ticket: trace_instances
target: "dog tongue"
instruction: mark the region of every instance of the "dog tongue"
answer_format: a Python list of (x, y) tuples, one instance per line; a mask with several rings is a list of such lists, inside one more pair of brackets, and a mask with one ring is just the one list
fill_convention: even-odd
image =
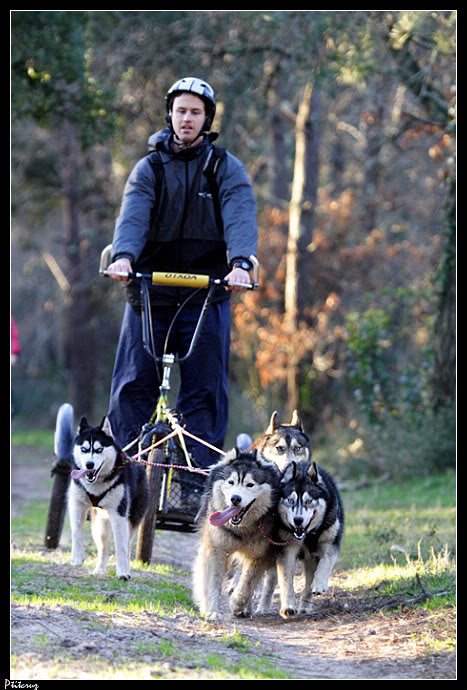
[(240, 512), (242, 508), (238, 506), (232, 506), (221, 512), (216, 512), (210, 515), (210, 521), (211, 525), (216, 526), (221, 526), (223, 525)]
[(84, 476), (89, 470), (81, 470), (73, 469), (71, 473), (71, 477), (74, 479), (78, 479)]

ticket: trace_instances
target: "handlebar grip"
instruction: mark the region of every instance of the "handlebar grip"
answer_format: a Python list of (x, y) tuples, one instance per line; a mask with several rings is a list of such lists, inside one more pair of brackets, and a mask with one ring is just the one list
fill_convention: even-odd
[(167, 272), (152, 272), (152, 283), (156, 285), (165, 285), (189, 287), (208, 287), (210, 282), (210, 278), (208, 275), (196, 274), (190, 274)]

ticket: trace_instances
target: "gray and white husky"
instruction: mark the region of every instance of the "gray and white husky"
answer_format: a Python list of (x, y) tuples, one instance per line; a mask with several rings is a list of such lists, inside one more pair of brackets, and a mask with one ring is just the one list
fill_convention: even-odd
[(248, 452), (234, 449), (211, 469), (202, 499), (200, 514), (200, 541), (193, 572), (193, 596), (202, 614), (214, 619), (219, 617), (223, 580), (234, 559), (241, 567), (241, 574), (230, 598), (230, 611), (237, 616), (251, 616), (252, 596), (255, 588), (265, 571), (274, 565), (274, 553), (270, 543), (264, 538), (263, 534), (271, 534), (274, 528), (279, 475), (273, 464), (264, 460), (257, 451)]
[(315, 463), (300, 463), (292, 462), (285, 468), (281, 479), (278, 512), (280, 519), (279, 537), (285, 544), (277, 553), (277, 570), (269, 569), (257, 611), (266, 614), (270, 608), (273, 593), (278, 580), (281, 594), (281, 616), (287, 618), (296, 615), (297, 611), (294, 587), (295, 566), (298, 554), (304, 552), (305, 585), (300, 597), (298, 613), (310, 613), (312, 608), (312, 595), (326, 592), (330, 575), (339, 557), (343, 533), (344, 515), (341, 499), (332, 477)]
[(106, 574), (109, 552), (108, 543), (111, 529), (113, 533), (115, 546), (117, 577), (126, 580), (130, 578), (130, 556), (131, 540), (146, 510), (148, 502), (148, 490), (145, 470), (142, 465), (126, 463), (122, 453), (114, 441), (108, 419), (104, 418), (99, 426), (93, 428), (82, 416), (77, 435), (74, 440), (73, 453), (74, 469), (71, 474), (72, 480), (69, 492), (69, 509), (72, 537), (72, 564), (80, 567), (85, 559), (84, 536), (84, 523), (87, 512), (92, 507), (92, 534), (97, 547), (98, 556), (94, 574)]

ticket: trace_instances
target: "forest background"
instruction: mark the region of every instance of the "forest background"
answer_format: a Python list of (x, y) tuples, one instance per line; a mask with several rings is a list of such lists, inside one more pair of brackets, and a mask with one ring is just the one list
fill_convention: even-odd
[(255, 435), (265, 428), (274, 409), (285, 422), (297, 407), (318, 451), (341, 476), (423, 474), (455, 466), (456, 376), (456, 141), (455, 137), (456, 11), (375, 11), (11, 11), (12, 121), (11, 130), (12, 224), (11, 257), (11, 311), (18, 327), (22, 350), (11, 372), (15, 428), (53, 428), (58, 407), (65, 400), (97, 423), (105, 413), (124, 300), (120, 286), (98, 276), (99, 254), (111, 240), (125, 182), (135, 162), (145, 154), (148, 136), (164, 127), (165, 93), (180, 76), (199, 76), (213, 84), (218, 104), (213, 130), (220, 132), (219, 141), (245, 164), (257, 198), (260, 239), (261, 289), (234, 298), (230, 384), (231, 398), (230, 443), (241, 430)]

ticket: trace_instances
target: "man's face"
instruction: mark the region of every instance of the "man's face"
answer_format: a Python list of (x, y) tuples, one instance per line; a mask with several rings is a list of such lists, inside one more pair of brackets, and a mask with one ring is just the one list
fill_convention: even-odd
[(183, 93), (175, 98), (172, 105), (172, 109), (169, 113), (174, 131), (178, 139), (186, 144), (192, 144), (199, 136), (206, 117), (205, 106), (204, 102), (195, 95), (188, 93)]

